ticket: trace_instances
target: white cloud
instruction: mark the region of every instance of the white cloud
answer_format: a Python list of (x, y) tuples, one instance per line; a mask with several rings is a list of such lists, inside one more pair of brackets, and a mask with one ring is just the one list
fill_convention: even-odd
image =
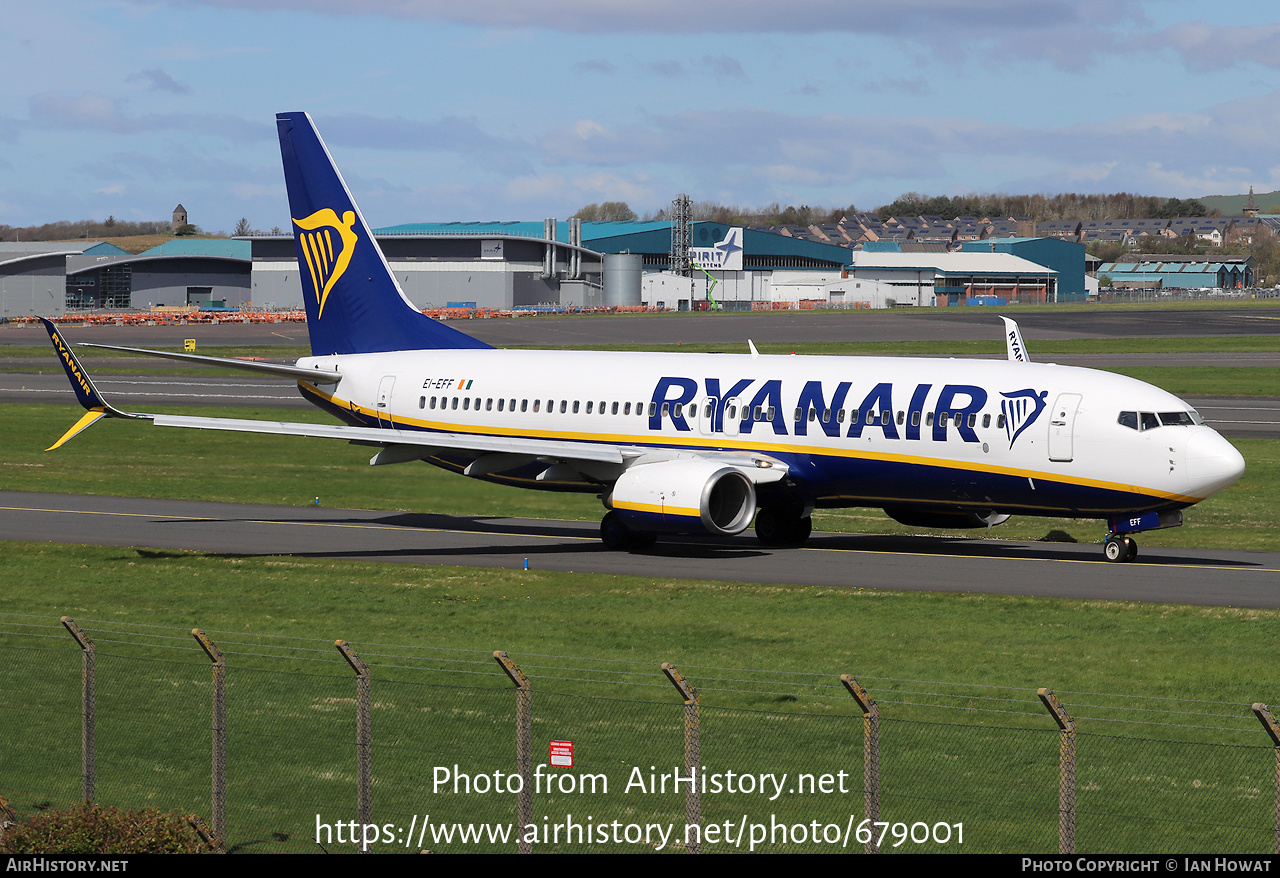
[[(942, 37), (1044, 29), (1143, 20), (1139, 0), (1042, 0), (1033, 4), (1020, 0), (861, 0), (811, 0), (801, 11), (775, 0), (737, 0), (731, 4), (709, 7), (697, 18), (697, 30), (704, 33), (862, 33), (911, 37), (922, 35)], [(342, 0), (169, 0), (172, 5), (186, 6), (194, 2), (213, 7), (316, 12), (330, 15), (375, 14), (395, 18), (446, 21), (490, 28), (541, 29), (572, 33), (689, 33), (691, 8), (682, 0), (649, 0), (643, 4), (627, 0), (545, 0), (536, 4), (521, 0), (492, 0), (486, 3), (459, 4), (451, 0), (366, 0), (358, 5)]]
[(150, 90), (157, 91), (165, 91), (176, 94), (188, 94), (191, 90), (185, 85), (180, 83), (164, 70), (160, 68), (154, 68), (127, 77), (131, 81), (141, 80), (149, 83)]
[(1246, 26), (1220, 26), (1197, 21), (1177, 23), (1145, 38), (1142, 42), (1150, 49), (1168, 48), (1177, 53), (1188, 68), (1201, 72), (1231, 68), (1246, 61), (1274, 69), (1280, 67), (1280, 53), (1276, 50), (1280, 41), (1280, 24), (1270, 23)]

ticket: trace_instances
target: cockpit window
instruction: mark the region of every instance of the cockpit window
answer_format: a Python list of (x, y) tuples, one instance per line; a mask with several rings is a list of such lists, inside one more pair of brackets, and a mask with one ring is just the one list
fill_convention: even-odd
[(1180, 426), (1203, 425), (1204, 421), (1195, 410), (1186, 411), (1164, 412), (1159, 413), (1126, 411), (1119, 414), (1117, 421), (1120, 425), (1131, 429), (1143, 431), (1153, 429), (1162, 426)]

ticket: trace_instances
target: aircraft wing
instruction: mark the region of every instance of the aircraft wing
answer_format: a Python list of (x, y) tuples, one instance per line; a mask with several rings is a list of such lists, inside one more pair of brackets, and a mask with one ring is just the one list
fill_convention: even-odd
[(91, 347), (145, 355), (272, 375), (297, 380), (306, 380), (316, 384), (333, 384), (339, 382), (342, 376), (338, 371), (324, 371), (316, 369), (307, 369), (295, 366), (231, 358), (215, 357), (182, 353), (158, 351), (129, 347), (88, 343), (81, 343), (80, 347)]
[(678, 457), (712, 460), (740, 470), (756, 485), (782, 480), (789, 473), (786, 464), (775, 457), (740, 452), (667, 449), (550, 439), (360, 427), (354, 426), (154, 414), (151, 418), (156, 426), (257, 433), (343, 440), (356, 444), (382, 447), (381, 451), (369, 461), (373, 465), (397, 463), (426, 458), (439, 451), (456, 451), (478, 455), (478, 469), (467, 475), (482, 475), (492, 470), (484, 460), (501, 461), (511, 464), (513, 458), (553, 462), (611, 464), (619, 467), (618, 473), (630, 467)]
[[(631, 466), (674, 457), (697, 457), (719, 461), (742, 471), (756, 484), (781, 480), (788, 471), (782, 460), (737, 452), (667, 450), (607, 443), (578, 442), (552, 438), (535, 438), (242, 419), (140, 413), (120, 411), (105, 400), (53, 323), (42, 320), (79, 400), (87, 413), (48, 450), (54, 450), (103, 417), (150, 420), (157, 426), (335, 439), (381, 448), (369, 463), (377, 465), (423, 459), (441, 451), (455, 451), (477, 455), (473, 475), (480, 475), (514, 459), (605, 465), (605, 472), (618, 473)], [(102, 345), (95, 346), (163, 356), (169, 358), (251, 368), (316, 383), (317, 376), (314, 371), (294, 367)]]
[(627, 459), (620, 446), (604, 444), (465, 434), (304, 423), (169, 415), (154, 415), (151, 420), (158, 426), (338, 439), (360, 444), (390, 447), (399, 446), (441, 450), (453, 450), (486, 453), (503, 453), (539, 457), (621, 464)]

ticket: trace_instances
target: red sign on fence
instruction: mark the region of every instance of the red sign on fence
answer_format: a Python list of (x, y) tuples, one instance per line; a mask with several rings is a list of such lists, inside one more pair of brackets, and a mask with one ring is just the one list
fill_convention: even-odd
[(573, 743), (570, 741), (562, 741), (552, 740), (550, 743), (550, 763), (553, 766), (566, 767), (573, 767)]

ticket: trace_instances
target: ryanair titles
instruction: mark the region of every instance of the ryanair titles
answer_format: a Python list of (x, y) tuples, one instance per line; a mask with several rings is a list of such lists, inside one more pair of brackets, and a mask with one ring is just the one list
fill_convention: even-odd
[[(832, 388), (817, 380), (805, 382), (792, 407), (785, 407), (782, 379), (742, 379), (732, 383), (705, 377), (700, 388), (698, 380), (684, 377), (662, 377), (655, 386), (649, 409), (649, 430), (661, 430), (666, 419), (680, 432), (694, 432), (689, 420), (706, 419), (699, 429), (724, 433), (727, 419), (735, 420), (738, 434), (750, 434), (757, 430), (770, 430), (777, 436), (821, 434), (832, 437), (858, 438), (874, 430), (887, 439), (947, 441), (952, 432), (965, 442), (980, 442), (974, 427), (990, 396), (985, 388), (968, 384), (920, 384), (895, 390), (893, 382), (879, 382), (854, 404), (851, 381), (841, 381)], [(1047, 392), (1028, 388), (1002, 394), (1000, 425), (1012, 444), (1044, 412)], [(740, 415), (726, 415), (733, 406), (742, 410)], [(838, 414), (847, 408), (851, 413), (847, 421)]]

